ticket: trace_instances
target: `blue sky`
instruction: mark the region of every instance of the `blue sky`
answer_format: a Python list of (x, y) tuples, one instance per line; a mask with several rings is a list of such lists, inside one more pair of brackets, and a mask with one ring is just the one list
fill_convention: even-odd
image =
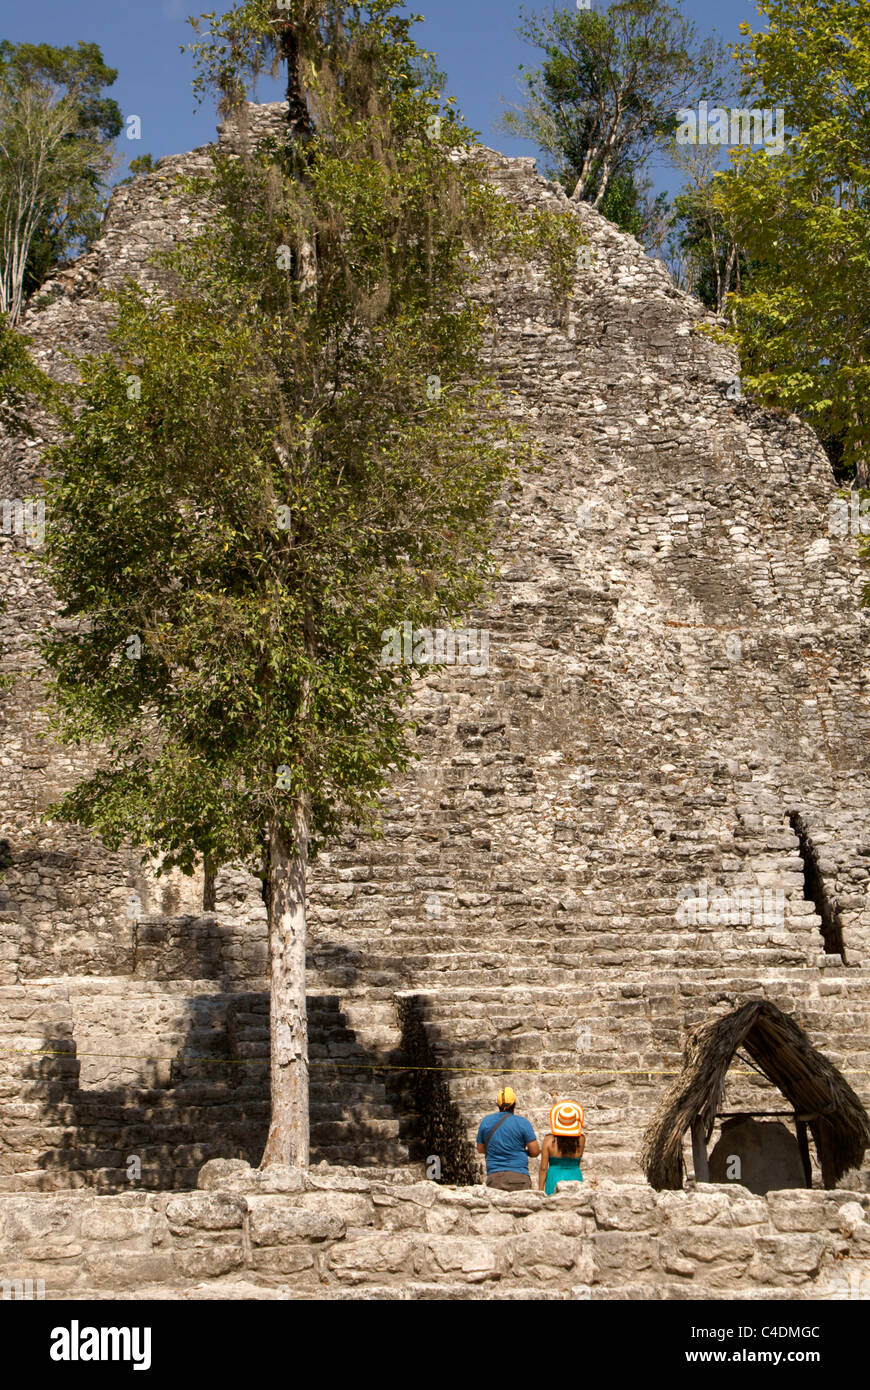
[[(192, 60), (178, 50), (192, 36), (185, 17), (204, 8), (224, 12), (232, 6), (224, 0), (192, 0), (57, 0), (4, 0), (5, 13), (0, 16), (0, 37), (16, 42), (47, 42), (57, 45), (74, 44), (82, 39), (100, 44), (107, 63), (120, 72), (112, 93), (126, 115), (139, 115), (142, 126), (141, 141), (120, 139), (121, 152), (125, 159), (149, 152), (155, 157), (184, 151), (213, 140), (216, 120), (210, 104), (196, 110), (191, 90)], [(516, 37), (519, 0), (420, 0), (407, 8), (426, 17), (418, 32), (418, 41), (435, 52), (469, 125), (480, 131), (484, 142), (510, 154), (534, 154), (534, 148), (493, 128), (502, 107), (499, 97), (511, 102), (518, 94), (515, 75), (520, 63), (535, 64), (535, 52)], [(741, 20), (760, 28), (755, 0), (684, 0), (683, 9), (705, 33), (715, 30), (724, 40), (737, 40)], [(280, 86), (265, 81), (258, 94), (263, 101), (281, 96)], [(664, 166), (652, 169), (658, 186), (675, 187)], [(528, 9), (552, 10), (552, 0), (529, 0)]]

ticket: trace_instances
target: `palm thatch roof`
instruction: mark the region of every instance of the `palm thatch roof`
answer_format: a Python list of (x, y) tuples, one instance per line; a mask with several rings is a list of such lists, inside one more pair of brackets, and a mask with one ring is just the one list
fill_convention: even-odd
[(798, 1113), (807, 1115), (826, 1188), (833, 1188), (846, 1171), (859, 1166), (870, 1143), (870, 1119), (861, 1101), (837, 1069), (814, 1048), (795, 1021), (766, 1000), (753, 1000), (731, 1013), (700, 1026), (688, 1037), (683, 1072), (664, 1098), (645, 1134), (641, 1162), (650, 1184), (657, 1189), (680, 1189), (683, 1182), (682, 1142), (685, 1131), (700, 1121), (708, 1140), (723, 1098), (726, 1074), (737, 1049), (743, 1047), (760, 1071), (777, 1087)]

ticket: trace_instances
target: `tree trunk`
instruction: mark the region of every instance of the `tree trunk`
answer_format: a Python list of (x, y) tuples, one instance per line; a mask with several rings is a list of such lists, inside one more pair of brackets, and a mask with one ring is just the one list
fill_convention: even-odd
[(203, 912), (213, 912), (216, 907), (216, 877), (217, 871), (215, 863), (212, 857), (206, 853), (203, 862), (203, 891), (202, 906)]
[(309, 1088), (305, 968), (306, 946), (306, 878), (310, 815), (307, 796), (299, 796), (293, 805), (292, 836), (288, 836), (277, 817), (271, 822), (269, 852), (269, 934), (271, 973), (270, 1012), (271, 1056), (271, 1123), (260, 1168), (274, 1164), (307, 1167), (309, 1159)]
[[(856, 385), (853, 378), (852, 389), (853, 398), (852, 419), (856, 440), (859, 445), (860, 451), (856, 459), (856, 484), (859, 489), (867, 489), (870, 485), (870, 469), (868, 465), (866, 436), (862, 424), (861, 403)], [(864, 363), (863, 355), (859, 353), (856, 359), (856, 367), (862, 367)]]
[(726, 301), (731, 291), (731, 285), (737, 263), (738, 251), (737, 245), (732, 241), (727, 253), (722, 280), (717, 292), (717, 312), (721, 315), (724, 311)]
[(280, 46), (281, 54), (286, 64), (287, 76), (286, 98), (288, 106), (287, 117), (291, 135), (304, 138), (312, 134), (312, 130), (308, 108), (304, 93), (300, 68), (301, 64), (301, 48), (298, 31), (293, 24), (285, 24), (280, 37)]
[(583, 164), (579, 177), (571, 197), (573, 201), (582, 201), (585, 195), (588, 177), (593, 164), (594, 152), (597, 153), (597, 146), (593, 146), (591, 143), (585, 154)]
[(598, 191), (592, 203), (593, 208), (598, 209), (608, 188), (611, 175), (619, 148), (624, 146), (624, 142), (619, 142), (619, 132), (623, 109), (621, 99), (617, 99), (609, 131), (603, 146), (604, 156), (600, 171), (600, 178)]

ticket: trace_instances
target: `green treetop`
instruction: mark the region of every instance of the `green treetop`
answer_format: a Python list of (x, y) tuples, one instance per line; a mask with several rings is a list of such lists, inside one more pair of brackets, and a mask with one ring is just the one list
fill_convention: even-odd
[(115, 163), (112, 144), (123, 124), (117, 102), (103, 95), (103, 88), (113, 84), (118, 73), (105, 65), (99, 47), (91, 42), (58, 49), (47, 44), (13, 44), (5, 40), (0, 43), (0, 311), (8, 313), (12, 322), (20, 318), (26, 298), (58, 267), (82, 251), (99, 234), (104, 204), (104, 179)]
[(801, 412), (833, 446), (846, 472), (865, 487), (870, 479), (870, 84), (870, 0), (764, 0), (760, 6), (769, 28), (753, 35), (745, 24), (746, 43), (739, 49), (746, 95), (761, 108), (783, 108), (789, 133), (783, 152), (736, 150), (734, 170), (715, 179), (716, 204), (754, 265), (747, 292), (732, 299), (736, 342), (742, 356), (744, 382), (764, 403)]

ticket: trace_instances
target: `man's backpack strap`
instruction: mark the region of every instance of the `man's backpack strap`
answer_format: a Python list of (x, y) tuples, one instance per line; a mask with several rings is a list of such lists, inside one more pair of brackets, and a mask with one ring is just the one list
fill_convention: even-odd
[(499, 1128), (510, 1116), (510, 1112), (506, 1112), (499, 1120), (495, 1126), (491, 1130), (484, 1141), (484, 1153), (486, 1154), (488, 1150), (488, 1145), (495, 1133)]

